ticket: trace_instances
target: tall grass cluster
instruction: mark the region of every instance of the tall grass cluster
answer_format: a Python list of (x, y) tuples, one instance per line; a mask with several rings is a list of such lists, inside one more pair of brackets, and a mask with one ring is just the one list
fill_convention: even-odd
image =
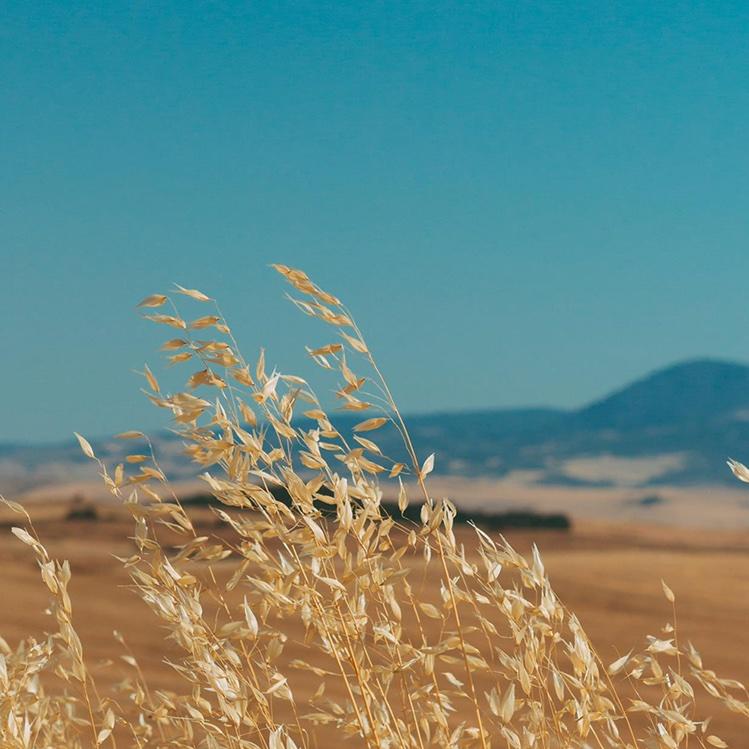
[[(226, 533), (203, 535), (170, 487), (147, 436), (135, 431), (118, 435), (135, 446), (124, 464), (107, 467), (82, 436), (81, 448), (97, 464), (105, 484), (133, 515), (133, 554), (121, 560), (139, 597), (165, 630), (174, 677), (170, 691), (150, 687), (135, 657), (119, 639), (128, 673), (114, 691), (98, 687), (78, 634), (68, 589), (70, 566), (50, 558), (23, 507), (9, 503), (26, 520), (12, 531), (35, 554), (56, 626), (49, 635), (11, 646), (0, 638), (0, 744), (9, 749), (99, 746), (222, 749), (323, 749), (337, 743), (370, 749), (470, 748), (563, 749), (574, 747), (726, 747), (704, 713), (709, 700), (749, 717), (749, 696), (744, 686), (708, 670), (693, 645), (680, 641), (673, 623), (612, 663), (604, 663), (575, 615), (555, 594), (537, 549), (526, 559), (503, 539), (473, 528), (468, 550), (454, 532), (455, 505), (430, 493), (428, 480), (435, 458), (417, 456), (405, 423), (360, 329), (339, 299), (317, 287), (302, 271), (274, 265), (291, 287), (290, 299), (302, 312), (326, 325), (327, 341), (307, 353), (335, 382), (339, 407), (360, 417), (352, 430), (339, 430), (305, 379), (268, 369), (263, 353), (256, 362), (245, 360), (216, 302), (199, 291), (178, 287), (172, 295), (154, 294), (141, 302), (146, 319), (176, 331), (163, 347), (170, 363), (192, 367), (185, 389), (169, 395), (146, 367), (147, 398), (170, 413), (173, 425), (218, 504), (212, 509)], [(391, 461), (377, 446), (377, 432), (388, 423), (401, 433), (408, 462)], [(380, 511), (385, 490), (397, 494), (401, 509), (418, 502), (421, 522), (399, 520)], [(418, 591), (424, 574), (440, 580), (428, 601)], [(180, 306), (202, 307), (204, 314), (186, 317)], [(674, 594), (664, 583), (665, 608), (675, 606)], [(279, 486), (289, 494), (290, 504), (276, 499)]]

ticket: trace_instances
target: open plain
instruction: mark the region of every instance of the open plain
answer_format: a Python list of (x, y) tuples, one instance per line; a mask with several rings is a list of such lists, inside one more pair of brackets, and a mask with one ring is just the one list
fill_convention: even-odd
[[(665, 579), (676, 594), (679, 639), (692, 641), (701, 653), (707, 666), (723, 676), (749, 681), (749, 531), (710, 531), (588, 522), (577, 522), (570, 531), (512, 531), (507, 538), (521, 551), (528, 552), (533, 541), (538, 543), (555, 589), (565, 604), (578, 615), (606, 663), (635, 647), (642, 647), (646, 633), (656, 635), (671, 617), (670, 605), (664, 600), (660, 579)], [(61, 513), (62, 503), (37, 504), (31, 508), (37, 531), (53, 557), (70, 560), (73, 576), (71, 588), (75, 624), (82, 638), (88, 661), (101, 685), (111, 685), (126, 675), (128, 667), (119, 657), (125, 652), (112, 636), (113, 629), (121, 631), (140, 664), (152, 688), (179, 688), (179, 679), (167, 662), (175, 647), (166, 641), (160, 624), (128, 585), (129, 578), (114, 555), (127, 556), (134, 548), (128, 538), (132, 530), (128, 517), (118, 508), (99, 509), (97, 520), (65, 520)], [(0, 632), (12, 646), (31, 633), (37, 635), (54, 624), (44, 613), (47, 595), (31, 553), (9, 533), (13, 518), (6, 511), (0, 531), (0, 560), (5, 574), (0, 578)], [(749, 722), (724, 711), (717, 711), (711, 730), (736, 746), (745, 745)], [(294, 672), (292, 687), (302, 703), (315, 689), (318, 681), (314, 675)], [(437, 596), (438, 579), (414, 572), (413, 579), (420, 601)], [(204, 534), (224, 534), (209, 511), (203, 508), (192, 512)], [(296, 657), (304, 633), (291, 631), (284, 657)], [(473, 531), (463, 526), (458, 534), (475, 560)], [(227, 572), (233, 563), (229, 560), (220, 563)]]

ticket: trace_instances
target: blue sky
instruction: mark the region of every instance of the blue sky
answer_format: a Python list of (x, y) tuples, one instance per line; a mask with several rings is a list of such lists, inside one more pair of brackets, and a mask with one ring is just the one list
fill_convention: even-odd
[(558, 2), (430, 3), (8, 2), (0, 10), (0, 338), (4, 360), (0, 378), (0, 440), (66, 439), (74, 429), (93, 436), (165, 423), (140, 394), (133, 370), (157, 361), (158, 332), (138, 321), (132, 306), (143, 296), (176, 281), (219, 297), (248, 354), (266, 344), (271, 363), (304, 371), (304, 343), (321, 341), (320, 330), (289, 307), (268, 262), (296, 264), (348, 301), (361, 323), (406, 412), (534, 404), (575, 406), (656, 367), (692, 356), (749, 359), (749, 230), (747, 129), (749, 121), (749, 6), (745, 3), (578, 3)]

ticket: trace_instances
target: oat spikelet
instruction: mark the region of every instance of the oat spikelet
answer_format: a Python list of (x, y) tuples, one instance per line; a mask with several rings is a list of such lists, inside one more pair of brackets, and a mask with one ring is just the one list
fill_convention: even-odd
[[(703, 694), (735, 714), (749, 718), (749, 696), (744, 686), (707, 668), (693, 645), (679, 642), (674, 592), (662, 583), (673, 621), (606, 665), (576, 616), (557, 597), (537, 547), (526, 559), (507, 542), (476, 528), (469, 549), (455, 532), (456, 508), (448, 499), (432, 497), (427, 482), (436, 456), (419, 457), (388, 385), (360, 328), (338, 297), (321, 289), (302, 271), (275, 264), (296, 295), (290, 300), (306, 315), (325, 325), (326, 338), (307, 353), (335, 382), (332, 388), (341, 411), (360, 414), (353, 427), (329, 414), (305, 379), (274, 368), (263, 349), (257, 359), (244, 357), (217, 303), (205, 293), (176, 285), (174, 295), (147, 296), (139, 307), (167, 309), (143, 317), (181, 332), (162, 346), (168, 364), (163, 387), (147, 367), (148, 398), (171, 417), (171, 424), (205, 484), (214, 524), (209, 526), (175, 494), (146, 434), (133, 430), (118, 435), (136, 446), (114, 469), (103, 462), (86, 439), (75, 434), (85, 455), (96, 463), (105, 485), (133, 517), (132, 552), (123, 562), (135, 592), (156, 617), (177, 654), (169, 659), (175, 676), (169, 689), (152, 689), (123, 636), (114, 634), (124, 672), (116, 689), (96, 684), (74, 624), (69, 564), (51, 559), (22, 506), (7, 504), (21, 519), (11, 532), (35, 559), (49, 596), (55, 631), (11, 648), (0, 638), (0, 746), (11, 749), (114, 746), (150, 749), (310, 749), (342, 743), (368, 749), (491, 749), (566, 749), (706, 746), (727, 747), (705, 713)], [(402, 437), (403, 455), (387, 456), (382, 436), (389, 429)], [(401, 516), (384, 511), (385, 496), (396, 497)], [(736, 477), (749, 482), (747, 468), (729, 460)], [(405, 516), (417, 501), (418, 522)], [(179, 304), (201, 308), (183, 315)]]

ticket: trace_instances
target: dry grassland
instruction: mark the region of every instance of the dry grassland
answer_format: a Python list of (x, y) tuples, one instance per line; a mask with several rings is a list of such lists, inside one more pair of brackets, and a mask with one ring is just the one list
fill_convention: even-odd
[[(528, 552), (534, 540), (540, 546), (548, 573), (559, 596), (578, 616), (603, 657), (610, 660), (642, 643), (645, 633), (655, 633), (671, 617), (658, 580), (663, 577), (677, 594), (679, 636), (697, 643), (707, 666), (723, 675), (749, 682), (749, 532), (701, 532), (653, 527), (579, 524), (571, 532), (512, 532), (508, 538), (520, 551)], [(177, 677), (165, 661), (176, 649), (164, 641), (165, 629), (129, 587), (129, 578), (113, 555), (129, 555), (135, 547), (127, 540), (133, 526), (125, 514), (112, 509), (104, 520), (92, 522), (59, 521), (60, 505), (36, 505), (34, 515), (43, 519), (36, 525), (52, 556), (71, 560), (73, 574), (71, 592), (74, 603), (74, 620), (97, 679), (102, 685), (113, 684), (127, 673), (127, 666), (118, 659), (124, 652), (111, 635), (114, 629), (123, 632), (153, 688), (174, 689)], [(11, 641), (55, 627), (43, 611), (47, 603), (46, 590), (39, 583), (38, 569), (29, 552), (4, 528), (0, 534), (0, 559), (4, 573), (0, 580), (0, 608), (3, 634)], [(715, 729), (734, 746), (744, 746), (747, 738), (746, 720), (723, 710), (716, 710)], [(417, 593), (420, 600), (435, 600), (440, 576), (432, 574), (423, 578)], [(319, 681), (312, 673), (296, 677), (302, 699), (315, 691)], [(284, 656), (286, 661), (298, 656), (300, 649), (292, 640), (304, 638), (302, 631), (296, 631)], [(220, 532), (204, 511), (201, 532)], [(472, 532), (460, 528), (458, 538), (474, 548)]]

